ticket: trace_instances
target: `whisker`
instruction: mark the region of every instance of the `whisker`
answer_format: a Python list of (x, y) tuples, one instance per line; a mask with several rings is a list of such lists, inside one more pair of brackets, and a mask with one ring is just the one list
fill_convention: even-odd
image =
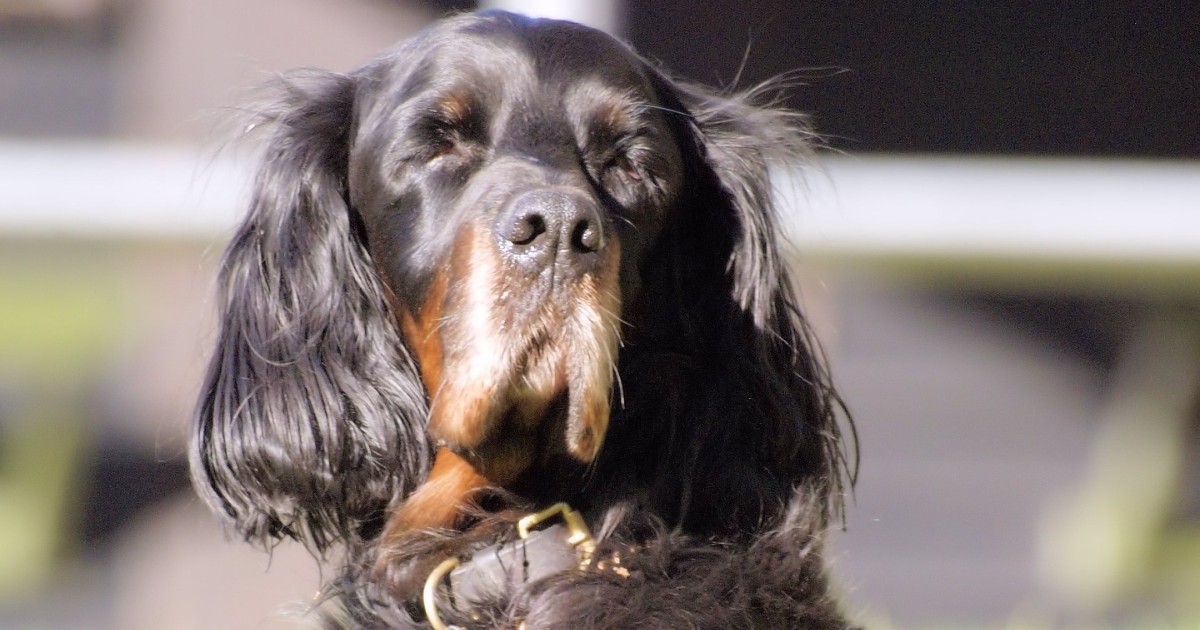
[(626, 408), (625, 400), (625, 396), (622, 378), (616, 362), (612, 362), (613, 379), (616, 389), (621, 410)]
[(646, 109), (657, 110), (681, 116), (690, 119), (694, 118), (693, 115), (687, 112), (670, 108), (647, 103), (643, 103), (642, 107)]
[[(615, 312), (611, 309), (602, 305), (598, 305), (596, 306), (606, 318), (623, 326), (632, 328), (632, 324), (621, 317), (619, 313)], [(618, 335), (618, 339), (620, 340), (620, 335)]]
[(622, 221), (627, 224), (631, 227), (636, 231), (640, 228), (629, 218), (617, 213), (616, 218)]

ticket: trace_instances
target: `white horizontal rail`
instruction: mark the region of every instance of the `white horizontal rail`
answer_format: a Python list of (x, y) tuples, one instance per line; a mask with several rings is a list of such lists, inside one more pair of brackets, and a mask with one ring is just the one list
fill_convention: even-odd
[(942, 258), (948, 260), (976, 257), (1023, 258), (1183, 264), (1200, 264), (1200, 162), (1164, 161), (900, 157), (833, 157), (823, 160), (823, 168), (806, 173), (801, 185), (780, 185), (780, 194), (789, 213), (791, 236), (801, 250), (816, 255)]
[[(833, 256), (1009, 257), (1064, 258), (1200, 264), (1200, 162), (973, 158), (833, 157), (823, 159), (819, 168), (806, 171), (802, 184), (788, 185), (789, 176), (777, 179), (793, 240), (804, 253)], [(53, 234), (96, 236), (174, 236), (211, 238), (229, 232), (242, 211), (254, 167), (252, 156), (207, 153), (193, 148), (127, 144), (0, 141), (0, 235)]]
[(36, 142), (0, 141), (0, 235), (55, 235), (100, 237), (215, 236), (232, 227), (240, 210), (253, 167), (231, 153), (216, 155), (189, 147), (167, 147), (155, 145), (76, 142)]

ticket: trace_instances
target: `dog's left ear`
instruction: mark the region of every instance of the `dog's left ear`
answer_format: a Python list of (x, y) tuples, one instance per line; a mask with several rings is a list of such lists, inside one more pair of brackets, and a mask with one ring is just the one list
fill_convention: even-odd
[(808, 119), (798, 112), (757, 104), (758, 90), (732, 95), (720, 95), (695, 86), (675, 85), (676, 92), (691, 116), (693, 131), (698, 140), (703, 159), (711, 169), (728, 200), (737, 234), (729, 262), (735, 300), (752, 316), (757, 327), (765, 328), (787, 319), (792, 288), (780, 248), (779, 221), (770, 174), (772, 169), (801, 168), (812, 159), (811, 142), (816, 136), (809, 131)]
[(842, 406), (829, 378), (817, 344), (797, 304), (788, 262), (782, 251), (781, 219), (770, 173), (802, 168), (811, 163), (814, 137), (803, 114), (760, 102), (771, 86), (730, 96), (687, 84), (668, 83), (680, 110), (684, 112), (695, 152), (691, 175), (703, 192), (692, 208), (697, 232), (723, 265), (704, 284), (725, 289), (730, 309), (710, 311), (708, 316), (716, 320), (713, 335), (724, 339), (722, 351), (732, 368), (718, 377), (727, 383), (742, 382), (741, 390), (751, 392), (751, 400), (730, 403), (721, 413), (748, 425), (730, 430), (757, 436), (753, 456), (773, 480), (794, 486), (806, 486), (808, 491), (825, 498), (834, 513), (840, 511), (843, 482), (852, 478), (837, 415)]

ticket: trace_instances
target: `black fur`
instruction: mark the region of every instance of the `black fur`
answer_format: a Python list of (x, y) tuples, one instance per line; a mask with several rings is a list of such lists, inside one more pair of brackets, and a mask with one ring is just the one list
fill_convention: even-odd
[[(196, 415), (196, 436), (190, 458), (198, 492), (247, 540), (265, 546), (283, 537), (297, 538), (319, 552), (337, 548), (346, 552), (345, 575), (330, 588), (354, 627), (423, 627), (420, 612), (392, 597), (367, 569), (381, 553), (393, 557), (398, 566), (421, 556), (461, 552), (501, 537), (485, 520), (474, 533), (417, 532), (402, 549), (384, 548), (376, 534), (388, 513), (424, 479), (433, 447), (424, 433), (429, 406), (413, 353), (397, 327), (397, 306), (418, 306), (467, 207), (453, 207), (462, 190), (492, 167), (462, 167), (438, 180), (413, 155), (413, 121), (422, 119), (412, 95), (439, 81), (438, 71), (453, 60), (495, 57), (498, 70), (475, 86), (485, 90), (538, 90), (537, 81), (566, 81), (560, 71), (591, 67), (615, 94), (642, 93), (680, 160), (662, 178), (633, 151), (633, 194), (588, 170), (586, 151), (542, 130), (542, 141), (582, 155), (590, 191), (631, 227), (621, 234), (622, 347), (615, 368), (611, 424), (599, 457), (587, 466), (566, 457), (545, 457), (509, 488), (516, 503), (529, 507), (564, 499), (582, 510), (609, 545), (635, 543), (638, 551), (625, 560), (634, 573), (627, 579), (585, 570), (556, 576), (492, 602), (489, 625), (527, 628), (845, 628), (824, 576), (822, 531), (838, 515), (847, 478), (847, 458), (836, 415), (840, 407), (798, 308), (779, 245), (768, 170), (806, 157), (810, 135), (801, 116), (757, 103), (757, 94), (726, 96), (669, 80), (655, 68), (593, 30), (502, 13), (464, 15), (437, 24), (352, 74), (304, 72), (280, 80), (278, 99), (256, 112), (255, 126), (268, 129), (249, 213), (227, 249), (218, 294), (221, 328)], [(470, 164), (489, 164), (505, 151), (497, 139), (475, 129), (481, 148)], [(597, 51), (588, 58), (572, 38), (587, 37), (620, 52)], [(512, 78), (512, 58), (540, 70), (530, 79)]]

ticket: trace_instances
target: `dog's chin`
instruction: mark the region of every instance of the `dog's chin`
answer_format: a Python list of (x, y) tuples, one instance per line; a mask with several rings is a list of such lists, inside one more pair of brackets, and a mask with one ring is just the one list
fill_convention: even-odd
[[(540, 444), (551, 452), (561, 452), (563, 448), (572, 456), (585, 463), (593, 460), (601, 447), (608, 423), (611, 376), (616, 370), (610, 359), (616, 354), (612, 351), (599, 353), (576, 340), (593, 339), (594, 335), (581, 333), (560, 336), (545, 345), (531, 345), (512, 380), (516, 385), (511, 393), (514, 404), (511, 412), (519, 423), (537, 431), (541, 437)], [(572, 333), (570, 325), (563, 325), (562, 330)]]
[[(531, 335), (533, 343), (506, 354), (506, 365), (464, 366), (460, 374), (451, 369), (443, 373), (445, 387), (434, 402), (430, 428), (431, 437), (468, 461), (485, 477), (499, 485), (507, 484), (539, 460), (565, 453), (585, 464), (594, 460), (602, 445), (608, 424), (611, 377), (615, 367), (607, 360), (613, 353), (598, 353), (571, 341), (572, 337), (559, 336), (553, 341), (542, 335)], [(458, 382), (486, 385), (474, 388), (449, 385)], [(489, 369), (491, 379), (477, 378), (483, 369)], [(443, 398), (449, 390), (457, 392), (453, 399)], [(569, 330), (569, 326), (562, 325), (559, 332)], [(588, 335), (574, 338), (591, 339)]]

